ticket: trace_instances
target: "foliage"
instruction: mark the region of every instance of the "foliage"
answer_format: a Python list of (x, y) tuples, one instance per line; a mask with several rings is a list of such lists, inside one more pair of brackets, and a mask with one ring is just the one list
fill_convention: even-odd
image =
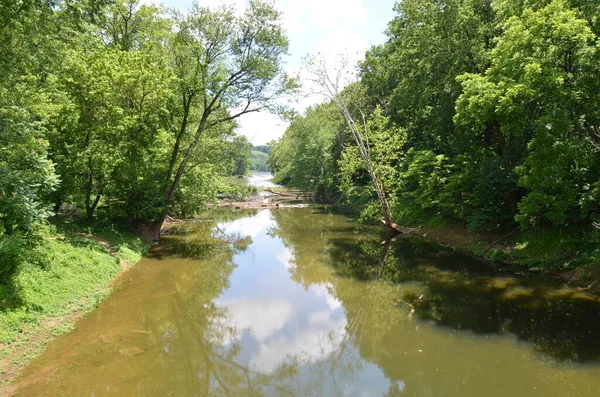
[[(225, 176), (248, 173), (250, 143), (235, 134), (236, 119), (250, 112), (284, 110), (275, 102), (279, 96), (293, 90), (297, 84), (283, 72), (282, 61), (288, 46), (279, 11), (270, 3), (252, 0), (242, 15), (227, 7), (212, 9), (195, 5), (187, 15), (166, 12), (165, 8), (147, 5), (137, 0), (4, 0), (0, 5), (0, 218), (0, 302), (2, 306), (2, 341), (12, 340), (25, 323), (38, 321), (47, 314), (56, 314), (84, 298), (91, 307), (98, 287), (107, 283), (119, 271), (119, 264), (100, 245), (70, 236), (65, 243), (44, 227), (53, 207), (57, 211), (63, 203), (85, 209), (84, 213), (69, 214), (76, 219), (85, 214), (86, 223), (138, 227), (151, 224), (156, 238), (166, 215), (194, 216), (205, 209), (207, 203), (215, 199)], [(139, 247), (117, 247), (118, 255), (132, 261), (139, 259)]]
[(44, 130), (42, 125), (35, 121), (35, 115), (26, 109), (15, 106), (8, 106), (0, 109), (0, 226), (8, 234), (18, 231), (30, 231), (33, 225), (49, 215), (48, 206), (43, 202), (43, 198), (55, 188), (58, 182), (58, 178), (54, 171), (54, 166), (47, 158), (47, 143), (44, 139)]
[[(280, 23), (280, 13), (270, 4), (258, 0), (252, 2), (243, 14), (238, 16), (232, 8), (222, 7), (214, 10), (195, 4), (186, 16), (175, 16), (175, 32), (159, 43), (166, 42), (169, 64), (176, 78), (175, 83), (169, 86), (173, 94), (166, 119), (166, 145), (159, 146), (164, 152), (157, 176), (144, 195), (138, 195), (134, 201), (141, 210), (131, 216), (135, 220), (149, 225), (151, 234), (157, 239), (164, 219), (175, 207), (176, 198), (183, 195), (180, 189), (185, 180), (191, 182), (198, 179), (185, 177), (189, 170), (202, 165), (207, 165), (202, 146), (206, 139), (227, 141), (231, 138), (236, 119), (248, 113), (264, 110), (276, 110), (275, 100), (280, 96), (293, 90), (297, 84), (282, 71), (281, 59), (287, 52), (288, 43)], [(226, 172), (240, 173), (247, 170), (247, 157), (243, 156), (235, 159), (232, 164), (232, 155), (221, 156), (230, 164), (222, 168)], [(241, 150), (230, 148), (237, 154)]]
[[(597, 9), (562, 0), (523, 2), (512, 0), (497, 2), (481, 0), (463, 1), (445, 0), (440, 2), (404, 1), (395, 6), (398, 14), (390, 24), (388, 44), (370, 49), (361, 65), (361, 76), (363, 113), (373, 115), (378, 108), (390, 125), (398, 125), (398, 136), (407, 152), (406, 158), (391, 159), (387, 187), (399, 217), (417, 213), (443, 217), (466, 223), (473, 230), (502, 228), (518, 221), (524, 226), (538, 226), (548, 223), (561, 227), (596, 218), (598, 173), (597, 25)], [(367, 187), (351, 144), (346, 146), (340, 166), (346, 176), (341, 178), (343, 192)]]
[[(594, 34), (587, 21), (565, 1), (555, 0), (547, 4), (516, 11), (518, 15), (508, 15), (499, 25), (504, 31), (491, 54), (491, 66), (484, 74), (466, 74), (460, 77), (465, 91), (458, 99), (456, 121), (474, 132), (488, 123), (498, 138), (498, 148), (508, 167), (514, 167), (519, 179), (514, 181), (524, 190), (524, 197), (518, 205), (519, 212), (515, 218), (524, 226), (535, 226), (548, 221), (559, 227), (587, 218), (580, 208), (586, 188), (595, 182), (596, 161), (592, 146), (587, 140), (596, 120), (594, 85), (588, 75), (594, 72), (597, 53)], [(510, 3), (505, 1), (499, 7)]]
[(280, 12), (268, 3), (253, 0), (243, 15), (228, 7), (213, 9), (196, 5), (185, 15), (165, 13), (163, 8), (140, 4), (139, 0), (120, 0), (108, 2), (30, 0), (22, 2), (7, 1), (0, 7), (0, 17), (12, 30), (3, 29), (0, 44), (6, 53), (0, 78), (1, 178), (0, 215), (5, 233), (27, 229), (46, 218), (51, 204), (57, 209), (63, 204), (75, 203), (84, 208), (87, 218), (94, 219), (100, 207), (114, 218), (126, 218), (137, 225), (154, 222), (160, 227), (165, 216), (175, 213), (193, 215), (202, 210), (205, 202), (215, 197), (220, 176), (248, 173), (250, 145), (245, 138), (234, 135), (235, 119), (248, 113), (263, 110), (280, 111), (274, 101), (295, 87), (295, 82), (283, 73), (281, 58), (286, 54), (288, 43), (280, 23)]
[(252, 146), (245, 136), (237, 136), (230, 141), (226, 142), (225, 158), (228, 163), (227, 168), (227, 175), (234, 176), (246, 175), (250, 169), (252, 156), (251, 150)]
[[(348, 112), (365, 133), (376, 174), (380, 175), (395, 221), (406, 223), (450, 223), (462, 225), (470, 231), (493, 231), (501, 233), (520, 227), (525, 241), (536, 233), (586, 231), (581, 246), (592, 240), (593, 223), (600, 219), (600, 120), (599, 15), (600, 9), (591, 3), (574, 0), (495, 1), (483, 0), (406, 0), (396, 4), (397, 14), (389, 25), (387, 42), (368, 51), (360, 64), (360, 80), (341, 92), (350, 105)], [(340, 118), (323, 132), (321, 123), (309, 124), (315, 118), (315, 110), (311, 110), (292, 124), (282, 139), (271, 145), (273, 151), (268, 164), (279, 182), (318, 191), (319, 187), (308, 183), (302, 177), (314, 180), (315, 170), (324, 169), (330, 191), (340, 193), (328, 198), (331, 202), (344, 201), (362, 213), (362, 219), (373, 221), (380, 217), (380, 206), (362, 157)]]
[(314, 191), (327, 198), (333, 186), (336, 170), (334, 146), (340, 119), (339, 115), (335, 108), (329, 105), (322, 105), (307, 110), (306, 114), (295, 119), (287, 130), (284, 136), (271, 150), (271, 156), (269, 160), (270, 168), (276, 171), (275, 181), (285, 181), (291, 186), (304, 190)]
[(250, 170), (260, 172), (269, 172), (268, 167), (267, 162), (268, 164), (269, 155), (262, 151), (252, 150), (250, 153)]
[(259, 145), (257, 146), (252, 146), (252, 151), (255, 151), (264, 153), (268, 155), (268, 153), (269, 155), (271, 150), (269, 146), (270, 145)]

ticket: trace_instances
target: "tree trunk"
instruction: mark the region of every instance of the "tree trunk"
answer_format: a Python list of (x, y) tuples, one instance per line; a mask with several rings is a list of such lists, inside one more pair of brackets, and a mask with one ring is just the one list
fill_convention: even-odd
[(164, 216), (152, 222), (149, 226), (149, 236), (152, 241), (159, 241), (160, 239), (160, 235), (162, 227), (166, 218), (166, 216)]
[[(172, 181), (169, 174), (167, 179), (165, 182), (163, 210), (157, 219), (151, 222), (149, 226), (150, 236), (153, 241), (158, 241), (160, 238), (160, 232), (165, 220), (174, 201), (176, 193), (187, 165), (193, 152), (195, 151), (201, 136), (205, 129), (208, 118), (211, 112), (206, 110), (200, 122), (193, 141), (188, 147), (179, 166), (177, 167), (177, 171)], [(173, 158), (177, 158), (177, 153), (173, 153)], [(173, 149), (178, 151), (178, 149)]]
[(90, 196), (86, 197), (86, 203), (85, 201), (86, 211), (86, 215), (88, 219), (92, 218), (96, 208), (102, 196), (103, 186), (102, 186), (99, 191), (95, 198), (93, 203), (90, 204)]
[(376, 174), (371, 162), (368, 150), (363, 140), (359, 130), (347, 107), (344, 102), (338, 98), (334, 100), (342, 112), (342, 113), (352, 133), (354, 140), (358, 147), (360, 156), (364, 162), (373, 184), (377, 194), (383, 216), (382, 223), (389, 229), (398, 233), (403, 233), (402, 228), (393, 222), (384, 188), (381, 182)]

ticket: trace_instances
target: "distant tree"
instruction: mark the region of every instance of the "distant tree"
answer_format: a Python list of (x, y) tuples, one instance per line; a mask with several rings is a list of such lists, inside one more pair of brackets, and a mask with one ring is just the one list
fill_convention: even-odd
[(254, 151), (259, 151), (268, 154), (270, 154), (270, 148), (266, 145), (259, 145), (257, 146), (253, 146), (252, 149)]
[(226, 160), (227, 174), (238, 176), (247, 174), (250, 167), (250, 153), (252, 146), (245, 136), (237, 136), (225, 143), (226, 147), (224, 156)]

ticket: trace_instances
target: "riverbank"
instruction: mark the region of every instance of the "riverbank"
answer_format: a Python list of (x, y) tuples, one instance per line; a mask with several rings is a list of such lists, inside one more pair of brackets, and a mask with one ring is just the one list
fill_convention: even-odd
[(15, 379), (26, 364), (41, 353), (47, 344), (55, 338), (71, 331), (78, 320), (96, 308), (116, 284), (124, 282), (123, 274), (143, 257), (150, 246), (134, 233), (107, 227), (86, 228), (72, 223), (60, 223), (56, 226), (45, 227), (41, 232), (39, 244), (28, 252), (11, 283), (2, 287), (0, 303), (0, 396), (11, 394), (9, 383)]
[(598, 249), (576, 231), (564, 231), (552, 230), (538, 233), (516, 230), (505, 233), (481, 232), (469, 232), (463, 225), (440, 224), (430, 225), (418, 226), (419, 233), (422, 237), (442, 247), (450, 252), (458, 251), (491, 262), (512, 265), (520, 269), (523, 274), (536, 273), (542, 273), (558, 280), (567, 287), (600, 295), (600, 261)]
[(171, 231), (157, 247), (126, 275), (127, 282), (111, 294), (101, 306), (77, 324), (76, 330), (50, 344), (42, 356), (24, 371), (19, 383), (18, 397), (92, 396), (98, 395), (163, 397), (174, 390), (206, 397), (218, 395), (242, 396), (262, 391), (266, 394), (310, 395), (358, 395), (365, 390), (377, 395), (390, 394), (391, 385), (403, 384), (404, 394), (428, 394), (455, 397), (510, 394), (514, 397), (553, 396), (596, 397), (599, 381), (600, 346), (595, 332), (600, 326), (600, 300), (587, 294), (573, 292), (538, 274), (525, 275), (440, 248), (422, 238), (402, 237), (390, 245), (382, 245), (383, 228), (357, 224), (354, 219), (334, 213), (332, 208), (309, 204), (307, 208), (286, 208), (278, 210), (239, 210), (216, 208), (197, 219)]
[[(523, 273), (543, 273), (564, 282), (566, 286), (600, 295), (600, 249), (596, 243), (600, 238), (577, 228), (561, 230), (527, 231), (517, 229), (506, 232), (470, 232), (464, 225), (454, 224), (437, 219), (419, 219), (406, 223), (414, 230), (414, 234), (441, 246), (451, 252), (458, 251), (487, 261), (515, 265), (521, 268)], [(290, 206), (296, 206), (297, 201), (312, 200), (315, 195), (281, 186), (275, 188), (264, 187), (256, 194), (250, 195), (241, 200), (232, 199), (219, 201), (218, 206), (240, 209), (275, 209)], [(343, 213), (357, 218), (359, 212), (355, 208)]]

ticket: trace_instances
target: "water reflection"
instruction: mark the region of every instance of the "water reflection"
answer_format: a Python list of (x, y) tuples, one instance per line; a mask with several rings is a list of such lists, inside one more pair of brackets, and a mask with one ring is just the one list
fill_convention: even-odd
[[(48, 351), (27, 370), (21, 384), (21, 396), (462, 396), (596, 396), (600, 388), (600, 368), (555, 361), (557, 349), (533, 349), (531, 344), (518, 343), (514, 335), (542, 346), (560, 346), (559, 350), (578, 353), (564, 356), (594, 362), (598, 339), (573, 328), (584, 327), (583, 314), (587, 312), (589, 328), (597, 325), (598, 307), (595, 301), (582, 306), (576, 297), (547, 299), (551, 286), (534, 279), (515, 280), (508, 269), (497, 269), (460, 256), (449, 256), (419, 241), (403, 239), (383, 246), (376, 229), (361, 227), (340, 216), (312, 208), (269, 211), (215, 211), (202, 220), (172, 231), (166, 242), (123, 278), (112, 296), (78, 326), (75, 332), (50, 345)], [(563, 301), (573, 305), (564, 309), (553, 305)]]
[[(228, 309), (224, 326), (235, 330), (224, 343), (225, 348), (238, 343), (244, 346), (237, 358), (238, 362), (258, 373), (265, 374), (287, 374), (288, 378), (278, 378), (295, 395), (310, 385), (313, 395), (342, 395), (347, 383), (344, 379), (351, 373), (356, 377), (356, 371), (339, 371), (333, 362), (346, 362), (331, 358), (352, 354), (357, 355), (357, 351), (346, 352), (349, 341), (348, 326), (341, 303), (333, 295), (333, 285), (329, 282), (300, 285), (290, 278), (290, 271), (298, 268), (294, 251), (273, 234), (277, 225), (271, 211), (264, 210), (251, 219), (243, 219), (219, 226), (223, 231), (253, 237), (253, 243), (248, 251), (237, 254), (233, 261), (239, 265), (239, 271), (232, 275), (230, 288), (216, 300), (216, 305)], [(320, 371), (327, 367), (330, 375), (326, 377), (319, 375), (319, 382), (312, 382), (317, 367)]]
[(280, 187), (280, 186), (272, 182), (273, 175), (269, 172), (253, 172), (248, 178), (248, 184), (252, 186), (261, 187), (265, 187), (269, 188), (274, 187)]
[(493, 334), (512, 333), (522, 340), (533, 342), (533, 348), (559, 360), (600, 362), (600, 356), (600, 302), (598, 298), (581, 291), (561, 287), (558, 283), (538, 275), (514, 276), (521, 269), (503, 268), (455, 253), (450, 255), (420, 240), (403, 239), (395, 243), (390, 251), (386, 251), (387, 247), (374, 241), (353, 245), (335, 238), (332, 242), (332, 263), (340, 273), (367, 280), (380, 279), (407, 284), (413, 283), (420, 286), (404, 294), (402, 301), (415, 308), (417, 315), (423, 318), (434, 320), (437, 324), (461, 330), (468, 330), (481, 334)]

